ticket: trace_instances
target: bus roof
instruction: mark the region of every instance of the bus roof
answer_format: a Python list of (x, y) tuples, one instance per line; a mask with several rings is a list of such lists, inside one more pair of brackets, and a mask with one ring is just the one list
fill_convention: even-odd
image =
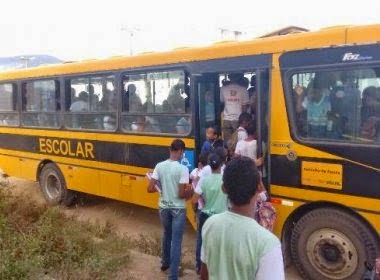
[(178, 48), (171, 51), (163, 52), (152, 52), (144, 53), (133, 56), (118, 56), (105, 59), (93, 60), (89, 60), (23, 69), (7, 71), (0, 73), (0, 80), (10, 80), (24, 78), (31, 78), (52, 76), (70, 74), (75, 74), (122, 69), (129, 69), (189, 62), (260, 54), (281, 53), (287, 51), (321, 48), (335, 46), (357, 44), (380, 43), (380, 24), (375, 25), (359, 26), (340, 26), (322, 29), (318, 31), (297, 33), (260, 38), (244, 41), (237, 41), (217, 42), (212, 45), (204, 47)]

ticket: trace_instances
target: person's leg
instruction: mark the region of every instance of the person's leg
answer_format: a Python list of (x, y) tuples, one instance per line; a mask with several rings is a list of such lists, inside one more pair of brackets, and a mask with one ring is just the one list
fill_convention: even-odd
[(181, 248), (184, 230), (186, 219), (186, 209), (171, 209), (172, 223), (172, 244), (170, 254), (171, 257), (170, 262), (170, 268), (169, 275), (168, 279), (173, 280), (178, 279), (179, 268), (181, 256)]
[(199, 221), (200, 225), (200, 231), (202, 231), (203, 226), (206, 221), (210, 216), (207, 214), (203, 212), (201, 212), (200, 215), (200, 223)]
[(170, 267), (171, 250), (172, 232), (172, 217), (170, 211), (170, 209), (159, 209), (160, 218), (163, 228), (162, 247), (161, 268), (164, 271)]
[(200, 224), (200, 214), (201, 212), (198, 208), (197, 213), (197, 232), (196, 249), (196, 270), (197, 274), (199, 274), (201, 265), (201, 260), (200, 258), (201, 252), (202, 238)]
[(226, 144), (228, 141), (231, 137), (233, 133), (232, 122), (228, 120), (223, 120), (222, 128), (223, 138)]

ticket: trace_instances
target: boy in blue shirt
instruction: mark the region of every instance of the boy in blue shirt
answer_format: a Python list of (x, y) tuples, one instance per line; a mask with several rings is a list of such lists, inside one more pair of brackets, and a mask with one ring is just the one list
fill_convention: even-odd
[(206, 139), (202, 146), (201, 151), (201, 153), (208, 153), (213, 151), (218, 147), (222, 147), (224, 146), (224, 142), (221, 138), (221, 132), (219, 126), (215, 125), (213, 125), (206, 128)]

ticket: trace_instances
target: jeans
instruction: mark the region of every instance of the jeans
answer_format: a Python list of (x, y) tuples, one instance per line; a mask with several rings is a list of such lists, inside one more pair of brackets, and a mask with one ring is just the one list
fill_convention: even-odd
[(179, 267), (181, 255), (181, 248), (184, 230), (186, 219), (186, 209), (178, 208), (168, 208), (166, 209), (160, 208), (159, 211), (161, 222), (163, 226), (162, 254), (161, 264), (164, 266), (170, 267), (168, 279), (173, 280), (178, 278)]

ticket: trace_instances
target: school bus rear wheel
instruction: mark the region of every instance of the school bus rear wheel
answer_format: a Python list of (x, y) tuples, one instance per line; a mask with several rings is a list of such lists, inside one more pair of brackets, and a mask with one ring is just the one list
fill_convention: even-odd
[(319, 280), (335, 279), (339, 280), (348, 279), (360, 279), (365, 270), (364, 262), (367, 261), (373, 263), (379, 251), (378, 242), (367, 226), (354, 216), (344, 211), (334, 208), (320, 208), (312, 211), (303, 216), (294, 227), (291, 238), (291, 253), (292, 259), (300, 272), (306, 279)]
[(54, 205), (63, 204), (69, 206), (74, 202), (75, 196), (75, 192), (71, 191), (66, 188), (65, 180), (61, 172), (57, 166), (53, 163), (47, 163), (43, 168), (40, 175), (39, 180), (40, 187), (45, 199), (49, 205)]

